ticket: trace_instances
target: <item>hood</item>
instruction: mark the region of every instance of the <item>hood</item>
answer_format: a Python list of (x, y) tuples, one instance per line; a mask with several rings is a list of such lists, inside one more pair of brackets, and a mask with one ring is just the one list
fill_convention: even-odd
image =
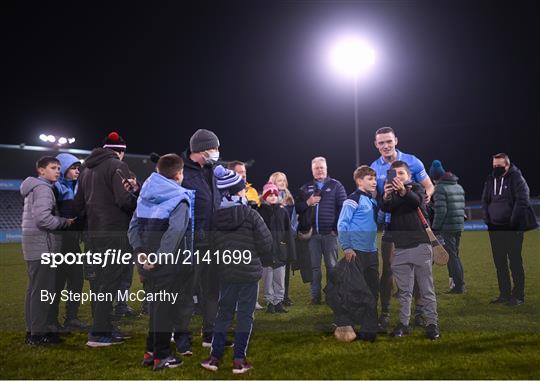
[(137, 214), (139, 217), (154, 218), (167, 218), (173, 210), (180, 202), (186, 200), (191, 206), (192, 192), (184, 188), (174, 181), (154, 172), (149, 177), (144, 183), (141, 190), (137, 203)]
[(456, 184), (459, 179), (456, 175), (450, 172), (446, 172), (439, 180), (440, 183), (447, 183)]
[(21, 196), (26, 197), (32, 190), (38, 186), (46, 186), (50, 188), (54, 185), (50, 182), (44, 179), (33, 177), (27, 177), (22, 183), (20, 188)]
[(214, 216), (214, 223), (216, 230), (225, 231), (236, 230), (240, 226), (241, 226), (247, 217), (250, 211), (250, 207), (244, 205), (238, 204), (239, 205), (226, 208), (219, 209)]
[(115, 159), (119, 160), (118, 156), (115, 151), (105, 148), (97, 148), (92, 151), (90, 155), (85, 161), (85, 167), (92, 168), (97, 166), (103, 162), (109, 159)]
[(80, 160), (76, 157), (75, 156), (68, 153), (62, 153), (56, 156), (56, 157), (60, 162), (61, 167), (61, 171), (59, 180), (61, 180), (65, 178), (65, 174), (70, 167), (74, 164), (76, 163), (80, 163)]

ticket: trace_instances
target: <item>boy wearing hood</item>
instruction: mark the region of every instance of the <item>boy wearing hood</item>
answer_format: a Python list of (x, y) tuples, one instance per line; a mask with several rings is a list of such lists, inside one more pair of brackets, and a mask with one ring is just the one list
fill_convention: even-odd
[[(227, 331), (232, 322), (236, 309), (237, 319), (235, 331), (233, 367), (233, 374), (243, 374), (252, 368), (246, 359), (247, 348), (253, 325), (253, 320), (258, 290), (258, 282), (262, 277), (263, 266), (271, 266), (272, 235), (259, 214), (248, 205), (245, 195), (245, 181), (235, 172), (218, 165), (214, 170), (214, 174), (217, 180), (217, 185), (222, 197), (220, 208), (214, 213), (211, 224), (212, 230), (212, 246), (219, 254), (219, 264), (220, 296), (211, 349), (211, 356), (202, 362), (201, 366), (210, 371), (217, 371), (224, 352)], [(229, 259), (236, 252), (243, 253), (240, 261), (227, 261), (226, 254), (229, 253)], [(215, 255), (211, 260), (216, 261)]]
[(51, 332), (49, 315), (50, 305), (48, 301), (41, 301), (41, 295), (44, 289), (52, 294), (55, 290), (55, 269), (49, 265), (41, 263), (41, 257), (43, 253), (55, 253), (61, 250), (61, 236), (57, 230), (66, 228), (72, 224), (73, 220), (59, 216), (54, 190), (54, 182), (60, 177), (60, 162), (55, 157), (42, 157), (37, 161), (36, 166), (38, 177), (29, 177), (24, 180), (20, 187), (21, 194), (24, 198), (24, 206), (22, 220), (22, 251), (27, 265), (28, 283), (25, 302), (26, 336), (26, 342), (31, 345), (56, 344), (62, 342), (56, 332)]
[[(430, 174), (436, 183), (435, 190), (432, 198), (434, 215), (432, 225), (432, 230), (438, 233), (442, 236), (445, 248), (449, 254), (448, 268), (449, 276), (452, 280), (453, 285), (447, 293), (452, 294), (461, 294), (465, 292), (464, 275), (462, 264), (459, 255), (460, 238), (464, 227), (465, 205), (465, 192), (462, 186), (458, 182), (458, 177), (449, 171), (442, 174), (432, 173), (430, 169)], [(439, 160), (438, 168), (443, 168)]]
[[(60, 176), (54, 185), (56, 190), (58, 208), (61, 217), (70, 218), (76, 218), (73, 208), (73, 202), (77, 188), (77, 182), (81, 163), (78, 158), (68, 153), (62, 153), (56, 156), (60, 163)], [(80, 294), (83, 288), (84, 279), (83, 270), (83, 265), (75, 263), (69, 264), (63, 263), (57, 266), (56, 275), (56, 292), (58, 296), (64, 288), (76, 294)], [(71, 227), (62, 233), (62, 238), (61, 253), (76, 253), (80, 252), (80, 243), (82, 224), (78, 220)], [(76, 330), (85, 330), (89, 327), (78, 319), (78, 314), (80, 303), (74, 300), (70, 300), (66, 302), (66, 313), (63, 328), (69, 331)], [(60, 298), (55, 298), (51, 308), (50, 315), (51, 321), (60, 328), (58, 320), (59, 306)]]
[[(482, 206), (484, 214), (484, 220), (488, 227), (494, 261), (497, 272), (497, 277), (499, 289), (499, 296), (490, 302), (496, 304), (504, 303), (512, 306), (524, 304), (525, 277), (522, 260), (522, 254), (523, 232), (534, 229), (538, 226), (534, 212), (530, 203), (529, 188), (519, 169), (511, 163), (507, 154), (499, 153), (492, 157), (493, 171), (485, 183), (482, 196)], [(508, 261), (514, 284), (512, 288), (508, 265)]]
[[(157, 173), (152, 174), (143, 185), (137, 203), (137, 207), (131, 221), (128, 233), (130, 242), (137, 254), (137, 263), (142, 264), (141, 274), (145, 279), (145, 292), (150, 293), (164, 292), (178, 295), (177, 302), (151, 301), (149, 305), (149, 329), (143, 362), (144, 366), (153, 366), (153, 370), (179, 367), (182, 362), (181, 358), (171, 355), (170, 340), (177, 317), (181, 312), (181, 308), (192, 295), (185, 293), (186, 274), (191, 271), (191, 267), (183, 263), (183, 256), (172, 263), (160, 254), (171, 253), (175, 255), (192, 249), (192, 233), (191, 226), (193, 192), (182, 187), (184, 161), (177, 154), (168, 154), (161, 157), (156, 165)], [(158, 257), (157, 263), (146, 262), (146, 253), (156, 253)], [(182, 342), (188, 345), (188, 338), (181, 339), (176, 337), (177, 347), (180, 353), (185, 350), (177, 346)]]

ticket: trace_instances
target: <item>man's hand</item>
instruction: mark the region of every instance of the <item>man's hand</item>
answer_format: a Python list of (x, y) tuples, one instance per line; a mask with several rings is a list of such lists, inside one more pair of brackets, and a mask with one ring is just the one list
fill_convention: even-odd
[(351, 261), (355, 259), (356, 255), (355, 251), (351, 249), (346, 249), (344, 252), (345, 260), (350, 263)]
[(66, 222), (68, 227), (72, 225), (75, 221), (78, 218), (68, 218)]
[(406, 193), (407, 192), (405, 186), (402, 181), (398, 178), (397, 177), (393, 179), (392, 184), (392, 185), (396, 191), (401, 195), (399, 196), (404, 196)]
[(321, 199), (321, 196), (319, 196), (311, 195), (306, 202), (307, 202), (308, 206), (311, 206), (315, 205), (319, 203)]
[(124, 189), (129, 192), (137, 192), (139, 189), (139, 185), (135, 179), (127, 179), (123, 181)]

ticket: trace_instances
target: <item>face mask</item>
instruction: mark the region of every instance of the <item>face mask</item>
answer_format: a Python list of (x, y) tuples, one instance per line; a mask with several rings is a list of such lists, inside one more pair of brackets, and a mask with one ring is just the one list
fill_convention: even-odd
[(208, 158), (207, 156), (206, 161), (208, 164), (212, 164), (216, 163), (219, 159), (220, 155), (219, 151), (213, 151), (211, 152), (207, 152)]
[(506, 169), (504, 167), (496, 166), (498, 167), (494, 167), (492, 173), (494, 177), (500, 177), (505, 173)]

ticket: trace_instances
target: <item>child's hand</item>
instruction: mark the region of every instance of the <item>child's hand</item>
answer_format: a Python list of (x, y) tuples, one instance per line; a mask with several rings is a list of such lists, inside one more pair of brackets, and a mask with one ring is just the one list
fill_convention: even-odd
[(391, 195), (391, 194), (394, 190), (394, 186), (390, 183), (388, 183), (384, 185), (384, 196), (383, 196), (385, 199), (389, 199)]
[(143, 269), (147, 271), (150, 271), (155, 268), (155, 265), (153, 264), (151, 264), (147, 262), (146, 261), (143, 265)]
[(68, 227), (72, 225), (75, 222), (76, 218), (70, 218), (66, 220), (67, 225)]
[(355, 259), (356, 255), (355, 251), (351, 249), (346, 249), (344, 252), (345, 260), (350, 263), (351, 261)]
[(402, 181), (398, 178), (397, 177), (393, 179), (392, 184), (395, 190), (402, 196), (403, 196), (406, 194), (406, 190), (405, 186)]

